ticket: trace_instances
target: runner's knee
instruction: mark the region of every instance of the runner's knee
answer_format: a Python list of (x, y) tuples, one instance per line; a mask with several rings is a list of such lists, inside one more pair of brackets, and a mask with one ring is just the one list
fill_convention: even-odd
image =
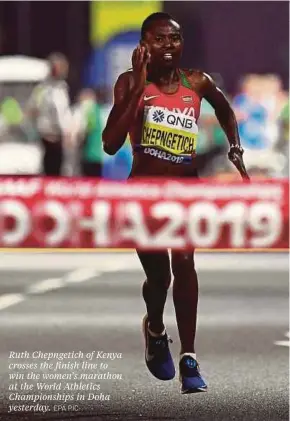
[(138, 255), (141, 262), (147, 278), (147, 284), (152, 285), (156, 288), (156, 287), (165, 288), (169, 288), (171, 281), (170, 261), (169, 257), (168, 252), (153, 252), (155, 253), (138, 252)]
[(171, 281), (171, 275), (170, 270), (169, 268), (161, 267), (157, 267), (159, 268), (155, 268), (155, 271), (150, 273), (150, 275), (147, 279), (147, 283), (151, 285), (154, 284), (155, 287), (165, 288), (168, 289), (170, 285)]
[(175, 252), (177, 253), (172, 253), (172, 271), (175, 279), (176, 278), (180, 278), (189, 277), (190, 274), (195, 272), (195, 270), (194, 257), (192, 252)]

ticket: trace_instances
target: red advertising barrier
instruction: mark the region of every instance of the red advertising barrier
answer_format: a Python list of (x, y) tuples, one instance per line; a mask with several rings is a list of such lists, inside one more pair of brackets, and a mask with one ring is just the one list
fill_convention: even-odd
[(0, 247), (43, 248), (131, 248), (154, 249), (170, 248), (179, 249), (284, 249), (289, 247), (289, 180), (254, 181), (249, 184), (235, 182), (224, 183), (211, 181), (149, 179), (130, 180), (126, 182), (116, 182), (105, 180), (63, 178), (55, 179), (37, 177), (33, 178), (1, 177), (0, 182)]

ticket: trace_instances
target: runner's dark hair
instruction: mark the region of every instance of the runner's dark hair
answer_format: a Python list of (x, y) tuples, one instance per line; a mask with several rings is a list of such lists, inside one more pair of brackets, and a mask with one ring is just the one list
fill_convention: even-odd
[(150, 15), (143, 21), (141, 29), (141, 38), (144, 39), (146, 33), (149, 29), (152, 23), (153, 23), (159, 20), (174, 20), (170, 14), (163, 12), (155, 12)]

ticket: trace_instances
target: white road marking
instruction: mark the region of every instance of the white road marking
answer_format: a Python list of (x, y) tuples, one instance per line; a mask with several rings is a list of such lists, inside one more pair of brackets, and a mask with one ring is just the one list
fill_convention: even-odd
[(90, 279), (100, 275), (101, 273), (92, 268), (81, 268), (71, 272), (63, 278), (66, 284), (67, 283), (73, 283), (84, 282)]
[[(37, 270), (45, 271), (53, 269), (67, 271), (65, 275), (59, 278), (46, 279), (36, 283), (28, 288), (24, 294), (6, 294), (0, 297), (0, 310), (16, 304), (25, 300), (31, 294), (42, 293), (64, 287), (70, 284), (84, 282), (103, 273), (108, 273), (126, 271), (137, 271), (143, 274), (142, 268), (137, 256), (135, 253), (128, 253), (120, 254), (116, 253), (108, 254), (96, 254), (92, 253), (84, 254), (69, 254), (62, 253), (58, 254), (46, 253), (37, 254), (37, 259), (35, 259), (35, 253), (19, 253), (3, 253), (0, 257), (0, 272), (9, 270), (21, 272)], [(201, 253), (196, 256), (196, 264), (198, 271), (240, 271), (242, 266), (243, 271), (250, 270), (251, 272), (260, 271), (267, 271), (284, 272), (288, 271), (288, 255), (266, 255), (260, 254), (240, 255), (229, 254), (225, 255), (221, 254), (203, 254)], [(289, 341), (278, 341), (274, 344), (281, 346), (289, 346)], [(116, 322), (109, 318), (107, 322), (113, 325)], [(259, 322), (265, 323), (265, 320)]]
[(28, 294), (32, 294), (43, 293), (48, 291), (57, 289), (62, 287), (65, 286), (65, 281), (61, 278), (50, 278), (52, 279), (47, 279), (39, 282), (27, 288), (26, 293)]
[(0, 297), (0, 311), (8, 307), (22, 302), (28, 298), (32, 294), (44, 293), (50, 291), (59, 289), (73, 283), (85, 282), (92, 278), (100, 275), (100, 272), (98, 272), (94, 269), (90, 268), (81, 268), (65, 274), (63, 277), (57, 278), (51, 278), (40, 281), (32, 285), (27, 288), (24, 294), (5, 294)]
[(277, 341), (276, 340), (275, 345), (280, 346), (290, 347), (290, 342), (288, 341)]
[(288, 341), (275, 341), (274, 344), (278, 346), (281, 346), (290, 347), (290, 332), (286, 332), (285, 335), (287, 338), (288, 336)]
[(0, 310), (1, 310), (24, 301), (25, 297), (23, 294), (5, 294), (1, 296), (0, 297)]

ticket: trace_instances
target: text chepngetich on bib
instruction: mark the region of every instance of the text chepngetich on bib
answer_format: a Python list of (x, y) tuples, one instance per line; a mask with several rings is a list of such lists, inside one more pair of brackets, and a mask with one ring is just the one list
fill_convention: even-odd
[(156, 148), (156, 150), (167, 152), (180, 158), (190, 158), (195, 153), (196, 147), (196, 143), (198, 132), (198, 128), (194, 116), (184, 114), (177, 110), (171, 111), (163, 107), (152, 107), (149, 106), (144, 108), (143, 134), (142, 132), (141, 146), (147, 148)]

